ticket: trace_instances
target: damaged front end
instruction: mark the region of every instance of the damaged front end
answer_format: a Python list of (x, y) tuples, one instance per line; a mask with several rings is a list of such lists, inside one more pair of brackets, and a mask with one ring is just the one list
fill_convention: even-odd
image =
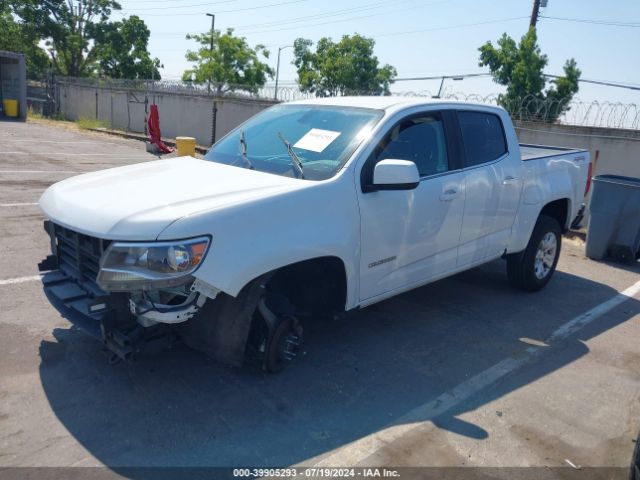
[(164, 242), (120, 242), (101, 239), (80, 233), (45, 220), (45, 228), (51, 239), (52, 254), (39, 264), (45, 294), (62, 315), (79, 328), (100, 340), (110, 355), (110, 361), (131, 360), (137, 353), (163, 350), (179, 340), (221, 362), (238, 367), (242, 365), (246, 354), (257, 359), (266, 371), (277, 372), (297, 355), (302, 339), (302, 329), (287, 298), (269, 291), (268, 282), (273, 274), (269, 273), (250, 281), (235, 298), (192, 276), (209, 250), (210, 237)]
[(194, 278), (192, 274), (198, 267), (206, 254), (210, 241), (208, 236), (176, 242), (115, 242), (82, 234), (45, 220), (44, 228), (50, 237), (52, 254), (39, 264), (39, 270), (45, 272), (42, 278), (45, 293), (54, 306), (70, 321), (82, 330), (99, 339), (112, 355), (112, 360), (130, 360), (137, 352), (167, 348), (177, 339), (178, 326), (195, 317), (207, 301), (215, 299), (220, 291)]

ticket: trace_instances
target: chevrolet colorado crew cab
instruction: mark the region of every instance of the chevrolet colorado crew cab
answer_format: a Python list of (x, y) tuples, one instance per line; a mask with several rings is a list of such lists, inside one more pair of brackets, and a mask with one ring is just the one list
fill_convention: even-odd
[(278, 371), (297, 355), (302, 341), (304, 323), (357, 309), (501, 257), (506, 259), (508, 279), (517, 288), (533, 292), (545, 286), (554, 273), (561, 248), (561, 234), (579, 214), (587, 189), (590, 163), (588, 151), (519, 144), (509, 114), (499, 107), (450, 101), (389, 97), (339, 97), (278, 104), (256, 115), (219, 140), (202, 159), (187, 157), (158, 160), (75, 176), (50, 186), (39, 200), (53, 252), (40, 265), (46, 295), (64, 316), (101, 340), (116, 361), (179, 340), (223, 362), (239, 366), (248, 355), (269, 371)]

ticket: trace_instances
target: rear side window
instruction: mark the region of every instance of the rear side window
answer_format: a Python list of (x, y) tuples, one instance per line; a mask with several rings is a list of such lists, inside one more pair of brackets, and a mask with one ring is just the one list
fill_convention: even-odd
[(461, 130), (466, 158), (466, 162), (467, 166), (473, 166), (478, 165), (496, 160), (507, 152), (507, 147), (503, 127), (500, 118), (496, 115), (482, 112), (460, 111), (458, 117)]

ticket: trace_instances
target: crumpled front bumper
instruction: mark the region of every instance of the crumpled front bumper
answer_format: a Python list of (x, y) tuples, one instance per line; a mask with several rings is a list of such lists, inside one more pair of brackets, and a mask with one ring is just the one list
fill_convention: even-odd
[(100, 259), (103, 251), (108, 245), (107, 241), (74, 232), (49, 221), (44, 221), (44, 228), (50, 237), (52, 254), (38, 265), (39, 270), (44, 273), (42, 277), (43, 288), (46, 295), (53, 305), (70, 321), (84, 331), (95, 337), (100, 338), (100, 323), (106, 312), (110, 299), (110, 295), (99, 287), (96, 282)]
[(51, 239), (52, 254), (38, 265), (39, 270), (43, 272), (42, 281), (45, 295), (62, 316), (79, 329), (97, 339), (112, 353), (115, 359), (130, 360), (137, 353), (148, 347), (150, 343), (170, 344), (175, 339), (167, 325), (155, 325), (151, 327), (142, 327), (131, 313), (128, 293), (109, 293), (102, 290), (96, 283), (100, 257), (108, 245), (107, 241), (84, 235), (65, 228), (46, 220), (44, 227)]
[[(159, 317), (150, 318), (151, 323), (144, 327), (137, 321), (150, 313), (138, 312), (129, 293), (109, 293), (100, 289), (96, 282), (101, 256), (108, 246), (108, 241), (86, 236), (46, 221), (45, 229), (51, 238), (52, 255), (39, 264), (40, 271), (44, 272), (42, 279), (44, 292), (52, 304), (64, 317), (81, 330), (100, 340), (114, 360), (131, 360), (135, 354), (144, 351), (160, 351), (172, 345), (179, 339), (192, 348), (196, 349), (221, 362), (236, 366), (242, 365), (253, 314), (262, 295), (268, 274), (249, 283), (235, 298), (194, 282), (197, 311), (192, 309), (191, 304), (177, 307), (172, 311), (158, 311)], [(167, 315), (172, 315), (178, 323), (153, 323), (154, 321), (168, 322)]]

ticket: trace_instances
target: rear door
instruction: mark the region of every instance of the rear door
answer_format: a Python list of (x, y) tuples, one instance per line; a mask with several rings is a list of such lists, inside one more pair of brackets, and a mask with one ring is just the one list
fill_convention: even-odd
[(457, 263), (458, 267), (480, 262), (489, 258), (498, 257), (505, 251), (516, 215), (522, 188), (522, 184), (519, 152), (510, 152), (502, 120), (497, 114), (479, 110), (458, 110), (457, 115), (464, 153), (464, 180), (466, 197), (461, 232)]
[[(407, 115), (389, 128), (362, 167), (359, 200), (361, 224), (360, 300), (363, 301), (386, 293), (409, 288), (455, 269), (464, 203), (464, 174), (461, 169), (459, 148), (448, 133), (455, 115), (452, 111), (425, 111)], [(419, 184), (414, 190), (376, 190), (370, 188), (374, 164), (384, 159), (398, 159), (414, 161), (422, 178)]]

